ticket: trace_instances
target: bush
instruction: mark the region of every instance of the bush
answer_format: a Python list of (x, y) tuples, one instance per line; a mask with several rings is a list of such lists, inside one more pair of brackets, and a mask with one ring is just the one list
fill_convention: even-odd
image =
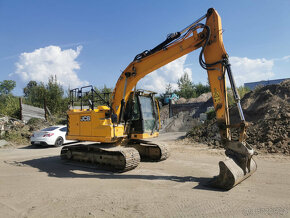
[(214, 109), (209, 110), (207, 113), (206, 111), (207, 116), (207, 120), (211, 120), (215, 118), (216, 117), (216, 113)]
[[(248, 87), (241, 86), (237, 88), (238, 93), (240, 97), (241, 100), (244, 96), (244, 95), (251, 91)], [(232, 90), (228, 88), (228, 95), (227, 93), (228, 98), (228, 102), (229, 106), (231, 106), (235, 104), (235, 101), (233, 95)]]
[(8, 95), (0, 95), (0, 114), (12, 117), (19, 119), (20, 115), (19, 99), (11, 94), (6, 94)]
[(28, 120), (27, 125), (35, 125), (43, 122), (43, 119), (37, 118), (32, 118)]

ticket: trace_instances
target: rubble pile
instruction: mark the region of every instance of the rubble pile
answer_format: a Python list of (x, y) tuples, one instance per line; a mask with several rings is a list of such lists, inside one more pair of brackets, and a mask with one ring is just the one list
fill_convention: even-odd
[(174, 103), (178, 104), (191, 103), (204, 102), (208, 101), (211, 97), (211, 92), (207, 92), (209, 93), (204, 93), (199, 96), (196, 98), (184, 99), (186, 98), (180, 98)]
[(160, 132), (186, 132), (194, 127), (194, 126), (199, 125), (199, 123), (198, 119), (193, 118), (193, 113), (194, 115), (195, 111), (191, 112), (181, 112), (174, 116), (166, 119), (161, 122), (162, 126)]
[[(264, 151), (271, 153), (283, 153), (290, 156), (290, 123), (289, 125), (290, 117), (290, 80), (287, 80), (279, 84), (270, 85), (259, 88), (246, 94), (241, 101), (241, 104), (244, 111), (245, 119), (249, 122), (249, 126), (247, 129), (247, 137), (246, 142), (252, 146), (257, 150)], [(218, 130), (215, 119), (211, 121), (208, 121), (197, 127), (195, 127), (187, 133), (187, 137), (191, 138), (195, 141), (208, 144), (208, 145), (222, 147)], [(237, 108), (233, 107), (230, 111), (230, 115), (232, 123), (236, 123), (239, 122), (239, 118)], [(237, 131), (233, 131), (232, 136), (235, 140), (238, 136)]]
[(10, 145), (17, 144), (27, 144), (33, 132), (49, 126), (50, 124), (51, 123), (45, 121), (45, 120), (34, 118), (31, 119), (26, 123), (23, 121), (10, 117), (6, 116), (2, 116), (1, 118), (0, 116), (0, 139), (3, 139), (9, 142), (8, 144)]
[(197, 142), (207, 144), (210, 146), (213, 146), (222, 147), (221, 140), (219, 132), (219, 129), (216, 123), (216, 119), (213, 119), (209, 121), (206, 121), (197, 126), (193, 127), (189, 132), (188, 131), (186, 137), (191, 139)]
[[(184, 104), (186, 105), (192, 103), (196, 103), (200, 104), (200, 105), (199, 109), (193, 109), (190, 111), (182, 111), (172, 117), (169, 118), (169, 105), (167, 105), (163, 106), (160, 110), (161, 128), (161, 132), (171, 132), (188, 131), (194, 127), (195, 126), (200, 124), (200, 122), (197, 118), (201, 112), (200, 111), (204, 111), (207, 109), (209, 100), (211, 100), (211, 94), (210, 92), (208, 93), (204, 93), (198, 97), (196, 98), (184, 99), (186, 98), (181, 98), (174, 102), (173, 103), (173, 104), (180, 105)], [(211, 101), (209, 104), (212, 105)]]
[(169, 105), (164, 105), (160, 110), (160, 118), (161, 122), (162, 122), (169, 118)]

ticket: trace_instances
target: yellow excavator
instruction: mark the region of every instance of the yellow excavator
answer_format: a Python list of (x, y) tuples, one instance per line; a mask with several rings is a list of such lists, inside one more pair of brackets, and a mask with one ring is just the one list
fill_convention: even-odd
[[(91, 86), (84, 87), (71, 90), (71, 109), (67, 112), (68, 118), (68, 125), (67, 140), (90, 141), (97, 142), (92, 144), (80, 144), (62, 147), (61, 158), (65, 160), (85, 162), (95, 166), (107, 167), (111, 170), (122, 172), (134, 169), (139, 164), (140, 160), (159, 161), (164, 160), (170, 155), (166, 145), (154, 143), (149, 139), (158, 136), (160, 127), (159, 105), (154, 97), (155, 93), (143, 90), (136, 90), (136, 85), (138, 81), (151, 72), (197, 49), (201, 48), (199, 59), (200, 66), (207, 71), (217, 120), (227, 159), (219, 162), (220, 170), (219, 175), (213, 178), (209, 184), (224, 189), (230, 189), (254, 173), (257, 167), (256, 163), (252, 157), (256, 153), (245, 141), (247, 124), (245, 120), (227, 54), (223, 45), (221, 19), (216, 10), (211, 7), (206, 14), (182, 30), (168, 35), (166, 40), (150, 50), (146, 50), (136, 56), (123, 72), (119, 78), (109, 101)], [(227, 72), (232, 90), (238, 109), (241, 120), (239, 124), (230, 125), (226, 84), (225, 79)], [(239, 128), (240, 136), (238, 141), (231, 140), (230, 128)], [(102, 101), (103, 105), (97, 107), (96, 98)], [(79, 109), (75, 107), (77, 100), (81, 101), (78, 105)], [(83, 102), (88, 102), (88, 108), (84, 106)], [(206, 18), (205, 24), (200, 22)]]

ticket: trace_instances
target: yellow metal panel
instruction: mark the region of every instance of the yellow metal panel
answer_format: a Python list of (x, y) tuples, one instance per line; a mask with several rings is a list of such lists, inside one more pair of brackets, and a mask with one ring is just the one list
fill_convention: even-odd
[(69, 135), (79, 135), (79, 114), (76, 114), (68, 113), (68, 131)]
[(89, 112), (90, 113), (84, 113), (80, 114), (80, 135), (83, 136), (91, 136), (92, 134), (92, 128), (91, 130), (92, 124), (92, 116), (93, 114)]
[(131, 134), (131, 139), (143, 139), (154, 138), (159, 136), (159, 132), (156, 132), (152, 134), (152, 135), (148, 133), (138, 134)]
[(72, 110), (68, 111), (68, 115), (70, 126), (70, 130), (67, 139), (73, 140), (92, 141), (96, 141), (100, 142), (109, 143), (117, 141), (119, 137), (124, 137), (124, 125), (119, 125), (114, 127), (110, 118), (105, 118), (105, 113), (110, 109), (106, 106), (99, 106), (98, 109), (92, 110), (86, 111), (88, 110)]

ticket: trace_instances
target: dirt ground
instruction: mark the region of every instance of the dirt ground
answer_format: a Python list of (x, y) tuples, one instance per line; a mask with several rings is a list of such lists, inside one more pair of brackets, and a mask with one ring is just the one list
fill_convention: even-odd
[(60, 148), (36, 148), (29, 146), (18, 148), (12, 148), (0, 149), (0, 217), (290, 217), (290, 157), (279, 155), (260, 155), (255, 158), (258, 165), (258, 171), (248, 179), (228, 192), (209, 188), (205, 184), (212, 177), (218, 174), (218, 161), (224, 158), (222, 150), (210, 150), (206, 145), (198, 144), (189, 144), (174, 140), (184, 135), (184, 133), (165, 133), (158, 139), (167, 143), (171, 150), (171, 156), (166, 161), (155, 163), (142, 162), (135, 170), (120, 174), (80, 167), (73, 165), (63, 164), (59, 158)]

